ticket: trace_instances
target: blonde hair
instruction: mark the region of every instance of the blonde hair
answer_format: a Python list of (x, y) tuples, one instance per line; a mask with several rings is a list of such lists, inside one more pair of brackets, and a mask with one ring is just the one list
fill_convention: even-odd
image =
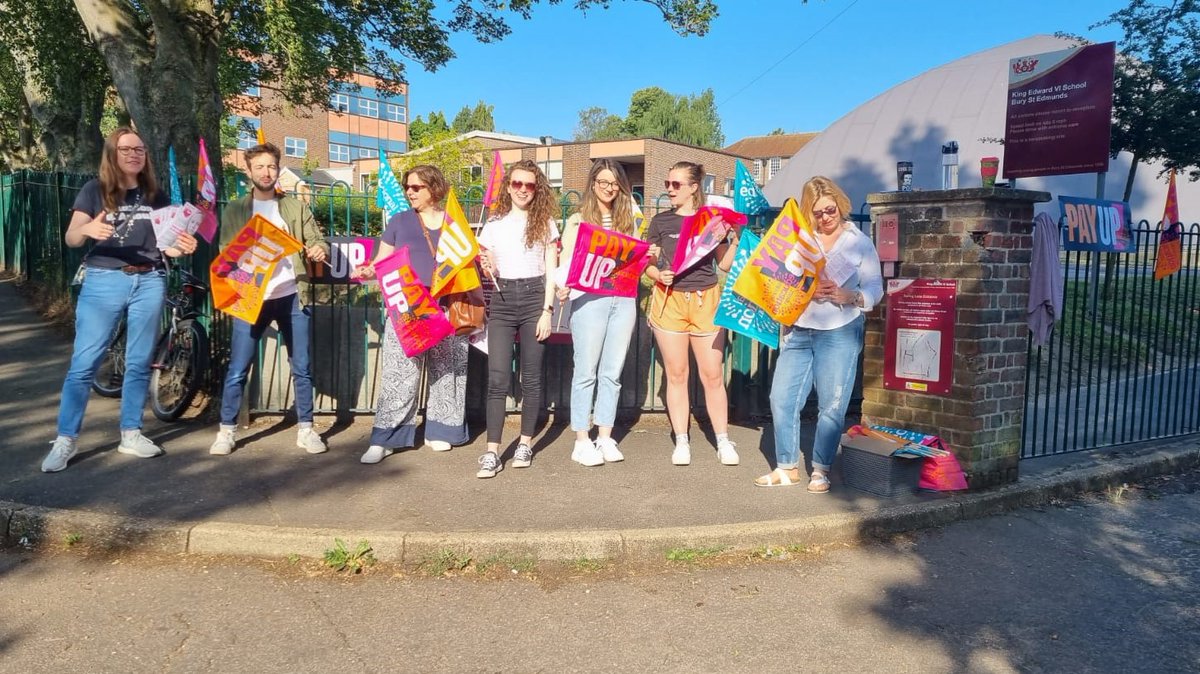
[(595, 193), (594, 186), (599, 174), (605, 170), (612, 171), (619, 189), (611, 206), (611, 219), (613, 231), (632, 236), (634, 226), (632, 204), (632, 190), (626, 174), (620, 163), (610, 159), (599, 159), (594, 161), (587, 180), (588, 187), (585, 192), (579, 211), (583, 221), (598, 225), (602, 223), (603, 215), (599, 200)]
[(828, 197), (833, 200), (839, 211), (839, 215), (844, 222), (851, 213), (851, 207), (849, 199), (845, 193), (832, 179), (822, 176), (815, 176), (805, 183), (801, 190), (800, 209), (804, 217), (811, 221), (813, 217), (813, 208), (816, 202), (823, 197)]
[[(144, 142), (140, 135), (130, 127), (123, 126), (114, 130), (105, 140), (98, 173), (104, 210), (109, 213), (116, 213), (124, 202), (126, 189), (122, 186), (124, 174), (118, 163), (118, 141), (126, 135), (134, 135)], [(154, 203), (158, 188), (148, 147), (146, 148), (145, 161), (143, 167), (137, 176), (138, 185), (142, 192), (142, 202), (148, 205)]]

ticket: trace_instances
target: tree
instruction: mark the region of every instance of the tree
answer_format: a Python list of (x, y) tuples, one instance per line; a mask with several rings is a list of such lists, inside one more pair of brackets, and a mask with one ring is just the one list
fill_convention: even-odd
[(456, 133), (461, 134), (477, 130), (490, 132), (495, 130), (493, 114), (494, 106), (487, 105), (481, 99), (473, 109), (464, 105), (454, 118), (451, 129)]
[(404, 171), (418, 164), (431, 164), (438, 167), (449, 181), (459, 190), (461, 199), (469, 187), (478, 182), (472, 176), (471, 167), (479, 165), (484, 148), (479, 142), (473, 139), (459, 139), (458, 135), (449, 129), (434, 133), (429, 139), (430, 143), (425, 148), (391, 158), (392, 166), (398, 177)]
[(787, 133), (782, 127), (777, 127), (768, 134), (770, 136), (784, 135)]
[(624, 126), (624, 121), (621, 117), (609, 113), (604, 107), (592, 107), (579, 111), (579, 121), (574, 132), (574, 140), (579, 141), (604, 140), (618, 139), (627, 136)]
[(703, 147), (716, 148), (723, 146), (724, 140), (712, 90), (708, 89), (696, 96), (676, 96), (658, 87), (647, 87), (632, 93), (628, 114), (624, 119), (609, 114), (602, 108), (590, 108), (580, 111), (580, 123), (576, 130), (576, 140), (599, 140), (625, 137), (655, 137)]
[(450, 127), (446, 121), (444, 114), (439, 111), (430, 113), (428, 122), (423, 121), (419, 115), (409, 126), (409, 150), (431, 147), (433, 138), (450, 131)]

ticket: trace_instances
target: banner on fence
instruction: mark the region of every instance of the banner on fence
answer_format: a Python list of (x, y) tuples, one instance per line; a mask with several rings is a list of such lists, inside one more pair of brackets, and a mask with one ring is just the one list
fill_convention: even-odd
[(1065, 223), (1063, 231), (1064, 249), (1070, 251), (1088, 251), (1126, 253), (1136, 252), (1136, 243), (1131, 234), (1129, 203), (1125, 202), (1066, 196), (1059, 196), (1060, 207)]
[(682, 222), (679, 241), (672, 264), (672, 270), (677, 276), (694, 266), (711, 253), (726, 240), (727, 233), (735, 226), (745, 225), (746, 219), (745, 215), (729, 209), (715, 206), (705, 206), (694, 215), (685, 217)]
[(1181, 270), (1182, 253), (1182, 226), (1180, 222), (1176, 183), (1176, 174), (1175, 169), (1171, 169), (1163, 217), (1161, 224), (1162, 231), (1155, 266), (1154, 276), (1155, 280), (1160, 280)]
[(364, 280), (351, 278), (350, 274), (354, 268), (368, 264), (373, 258), (378, 243), (377, 239), (370, 237), (340, 236), (330, 236), (325, 238), (330, 246), (328, 264), (305, 260), (309, 283), (324, 284), (346, 283), (361, 284)]
[(577, 241), (567, 274), (567, 288), (603, 295), (637, 297), (639, 278), (648, 262), (647, 251), (650, 246), (647, 242), (582, 221), (579, 227)]
[(210, 265), (210, 285), (212, 289), (214, 308), (253, 324), (260, 314), (267, 285), (279, 261), (289, 255), (299, 252), (303, 248), (302, 243), (260, 215), (255, 215), (217, 256)]
[(773, 349), (778, 349), (780, 325), (766, 311), (737, 295), (733, 290), (736, 281), (760, 241), (760, 237), (744, 229), (722, 292), (714, 321), (716, 325), (753, 338)]
[(817, 278), (825, 266), (824, 257), (809, 224), (794, 199), (788, 199), (772, 225), (765, 234), (736, 280), (733, 289), (739, 295), (765, 310), (775, 320), (784, 325), (793, 325), (807, 307), (816, 289)]
[(408, 246), (402, 246), (387, 257), (375, 263), (375, 267), (388, 319), (398, 338), (404, 353), (411, 358), (423, 353), (454, 332), (453, 328), (442, 309), (421, 283), (411, 266)]

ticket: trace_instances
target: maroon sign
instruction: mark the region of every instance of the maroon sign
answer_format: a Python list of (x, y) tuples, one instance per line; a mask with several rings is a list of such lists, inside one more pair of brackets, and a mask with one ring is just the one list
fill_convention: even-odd
[(942, 395), (949, 394), (952, 383), (957, 281), (951, 279), (893, 279), (888, 281), (884, 368), (884, 388)]
[(1009, 83), (1004, 148), (1003, 175), (1005, 179), (1108, 171), (1115, 54), (1115, 43), (1110, 42), (1060, 51), (1011, 59), (1009, 65)]

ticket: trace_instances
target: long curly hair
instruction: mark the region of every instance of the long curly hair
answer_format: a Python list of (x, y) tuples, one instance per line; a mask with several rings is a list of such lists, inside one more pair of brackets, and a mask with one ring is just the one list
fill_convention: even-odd
[[(116, 213), (125, 200), (126, 189), (121, 185), (124, 175), (119, 165), (117, 144), (122, 137), (132, 134), (142, 139), (131, 127), (123, 126), (114, 130), (105, 140), (98, 172), (102, 198), (105, 211), (111, 214)], [(154, 203), (158, 189), (151, 158), (147, 147), (144, 165), (137, 177), (138, 185), (142, 192), (143, 203), (147, 205)]]
[(534, 175), (537, 186), (534, 196), (527, 210), (527, 221), (525, 229), (525, 248), (534, 248), (537, 244), (546, 242), (549, 238), (549, 228), (553, 225), (554, 215), (558, 207), (553, 196), (548, 179), (533, 160), (521, 160), (508, 167), (503, 181), (504, 187), (500, 192), (496, 209), (496, 216), (503, 217), (513, 210), (513, 204), (508, 187), (516, 171), (525, 171)]
[(633, 235), (632, 190), (626, 174), (621, 164), (611, 159), (604, 158), (595, 160), (588, 175), (587, 184), (579, 211), (583, 221), (597, 225), (601, 224), (603, 214), (594, 187), (596, 179), (602, 171), (607, 170), (612, 172), (619, 187), (618, 191), (611, 206), (612, 226), (615, 231), (628, 235)]

